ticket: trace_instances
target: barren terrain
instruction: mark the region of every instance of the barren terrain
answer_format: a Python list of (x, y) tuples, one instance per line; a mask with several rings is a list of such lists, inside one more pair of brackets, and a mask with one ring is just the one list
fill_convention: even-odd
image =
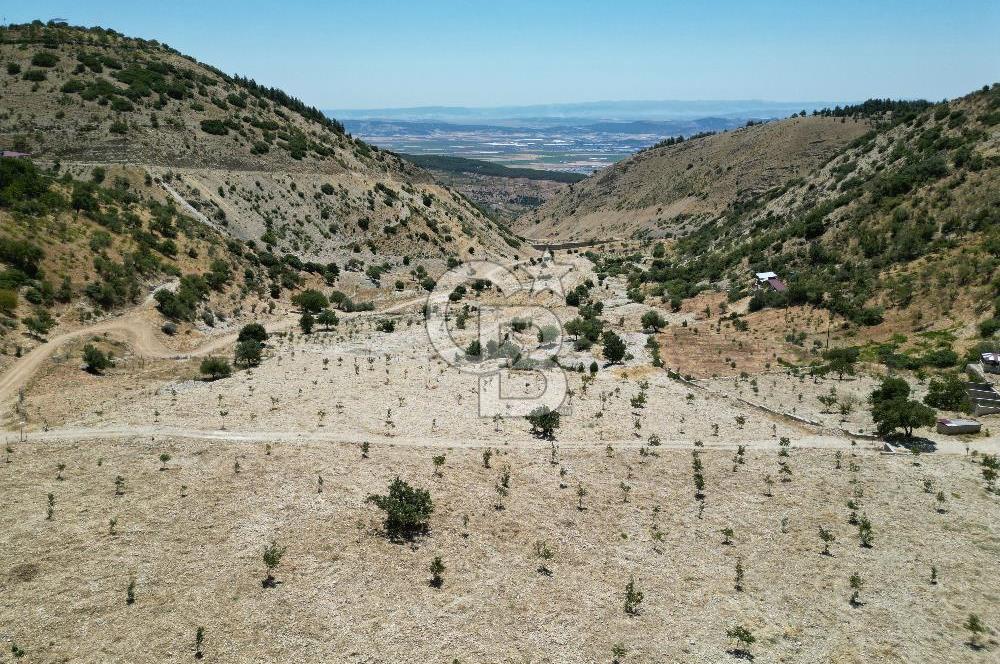
[[(392, 312), (348, 316), (333, 331), (284, 334), (279, 311), (262, 366), (216, 382), (201, 381), (194, 360), (170, 358), (110, 328), (102, 343), (117, 343), (123, 363), (103, 377), (86, 374), (72, 361), (74, 340), (60, 340), (62, 361), (41, 361), (26, 390), (27, 442), (12, 431), (2, 472), (5, 594), (0, 603), (0, 624), (31, 661), (183, 661), (193, 656), (195, 628), (205, 627), (205, 659), (216, 661), (611, 661), (613, 646), (625, 648), (624, 662), (733, 661), (727, 629), (740, 624), (754, 632), (756, 661), (835, 662), (993, 661), (998, 644), (973, 651), (961, 624), (973, 612), (991, 627), (1000, 623), (1000, 587), (988, 570), (1000, 552), (997, 497), (985, 491), (978, 462), (966, 452), (996, 453), (1000, 443), (993, 435), (954, 440), (931, 434), (938, 451), (918, 457), (880, 454), (878, 443), (843, 433), (870, 428), (866, 412), (840, 418), (824, 414), (816, 397), (831, 389), (864, 397), (873, 379), (799, 379), (777, 369), (752, 374), (760, 393), (736, 374), (685, 384), (648, 365), (639, 318), (646, 305), (622, 304), (621, 283), (608, 280), (606, 317), (636, 355), (623, 366), (602, 367), (585, 389), (580, 374), (570, 372), (571, 398), (553, 444), (533, 437), (521, 417), (495, 422), (476, 413), (476, 379), (434, 356), (416, 303), (402, 298)], [(364, 500), (397, 476), (430, 491), (435, 505), (428, 535), (407, 546), (382, 536), (380, 512)], [(288, 547), (274, 588), (263, 589), (262, 549), (272, 538)], [(665, 352), (682, 353), (688, 337), (671, 337), (682, 319), (698, 323), (694, 304), (658, 336)], [(847, 500), (872, 520), (874, 547), (860, 547)], [(632, 577), (644, 595), (637, 616), (624, 613), (624, 587)], [(696, 500), (690, 465), (697, 449), (705, 467), (704, 500)], [(553, 552), (550, 577), (540, 573), (534, 545), (544, 540)], [(443, 588), (430, 587), (428, 565), (438, 555), (446, 566)], [(850, 605), (850, 575), (862, 577), (861, 606)], [(510, 492), (498, 510), (496, 484), (508, 468)], [(821, 555), (820, 526), (835, 534), (830, 556)], [(390, 316), (397, 320), (394, 333), (375, 331), (373, 323)], [(566, 363), (589, 362), (590, 355), (565, 349)], [(586, 277), (587, 262), (580, 260), (566, 283)], [(733, 588), (737, 560), (745, 571), (741, 592)], [(531, 372), (521, 373), (525, 392), (535, 389)], [(129, 581), (134, 579), (134, 605), (125, 603)], [(55, 500), (52, 520), (46, 518), (46, 495)], [(115, 477), (124, 477), (124, 495), (115, 495)], [(642, 408), (631, 402), (641, 390), (648, 395)], [(791, 441), (789, 456), (780, 456), (783, 436)], [(224, 336), (201, 347), (221, 350)], [(744, 463), (734, 462), (738, 446), (745, 446)], [(732, 544), (724, 544), (724, 528), (733, 528)], [(779, 461), (793, 471), (782, 482)], [(446, 456), (438, 476), (434, 455)], [(943, 512), (933, 494), (945, 491)]]

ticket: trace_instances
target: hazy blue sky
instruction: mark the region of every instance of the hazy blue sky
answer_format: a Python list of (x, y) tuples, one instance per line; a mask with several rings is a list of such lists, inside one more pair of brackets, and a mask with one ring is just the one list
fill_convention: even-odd
[(160, 40), (207, 63), (280, 87), (323, 109), (425, 105), (498, 105), (624, 99), (687, 99), (858, 100), (874, 96), (942, 98), (956, 96), (1000, 78), (1000, 3), (995, 0), (903, 0), (675, 2), (652, 0), (550, 0), (328, 1), (190, 0), (51, 1), (0, 3), (0, 13), (10, 22), (61, 17), (73, 24), (106, 26), (130, 35)]

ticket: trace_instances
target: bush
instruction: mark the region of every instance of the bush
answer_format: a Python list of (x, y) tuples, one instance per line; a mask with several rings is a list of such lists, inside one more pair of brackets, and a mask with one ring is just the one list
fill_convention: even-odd
[(229, 377), (232, 373), (232, 369), (228, 361), (222, 358), (216, 357), (208, 357), (202, 361), (199, 369), (201, 374), (208, 377), (211, 381)]
[(8, 74), (13, 76), (21, 73), (21, 67), (18, 63), (8, 62), (6, 69)]
[(207, 133), (214, 135), (224, 135), (228, 134), (228, 129), (224, 123), (219, 120), (209, 119), (207, 120), (202, 120), (200, 124), (202, 130)]
[(39, 51), (34, 54), (30, 63), (34, 66), (50, 68), (56, 65), (59, 60), (58, 56), (48, 51)]
[(36, 82), (42, 82), (48, 79), (45, 71), (41, 69), (31, 69), (24, 72), (23, 77), (24, 80)]
[(106, 354), (91, 344), (86, 344), (83, 349), (83, 359), (86, 371), (96, 375), (101, 375), (103, 371), (112, 366), (112, 361), (110, 355)]
[(18, 297), (16, 291), (8, 289), (0, 289), (0, 313), (9, 316), (14, 314), (18, 305)]
[(978, 327), (980, 336), (984, 338), (992, 337), (1000, 328), (1000, 318), (991, 318), (981, 322)]
[(36, 308), (34, 314), (24, 319), (24, 325), (31, 333), (40, 337), (44, 337), (55, 324), (54, 320), (46, 309)]
[[(11, 238), (0, 237), (0, 261), (23, 272), (28, 276), (33, 278), (39, 276), (39, 264), (44, 255), (42, 249), (30, 242)], [(0, 188), (5, 184), (0, 180)], [(0, 172), (0, 178), (4, 174)], [(4, 193), (0, 190), (0, 196)]]
[(556, 410), (551, 410), (545, 406), (540, 406), (529, 414), (526, 418), (531, 425), (531, 433), (539, 438), (551, 440), (554, 438), (554, 433), (560, 424), (560, 413)]
[(429, 529), (428, 521), (434, 509), (433, 502), (428, 490), (414, 488), (397, 476), (389, 486), (387, 495), (369, 495), (366, 500), (386, 512), (384, 527), (387, 536), (394, 541), (410, 540), (419, 535), (427, 533)]

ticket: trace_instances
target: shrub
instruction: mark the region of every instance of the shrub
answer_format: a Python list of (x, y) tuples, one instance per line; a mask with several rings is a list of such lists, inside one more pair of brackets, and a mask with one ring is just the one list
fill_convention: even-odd
[(108, 367), (112, 366), (112, 358), (91, 344), (86, 344), (83, 350), (83, 359), (86, 371), (98, 375), (102, 374)]
[(18, 63), (12, 62), (8, 62), (6, 68), (8, 75), (16, 75), (21, 73), (21, 67)]
[(992, 337), (1000, 328), (1000, 318), (990, 318), (981, 322), (978, 327), (980, 336), (984, 338)]
[(228, 129), (223, 121), (212, 119), (201, 120), (200, 126), (202, 130), (207, 133), (214, 135), (224, 135), (228, 134)]
[(16, 291), (8, 289), (0, 289), (0, 313), (9, 316), (13, 315), (17, 308), (18, 304), (18, 297)]
[[(0, 261), (23, 272), (29, 277), (35, 278), (39, 273), (39, 264), (44, 255), (42, 249), (28, 241), (11, 238), (0, 237)], [(3, 169), (0, 169), (0, 205), (3, 205), (3, 196), (6, 192)], [(6, 162), (15, 160), (2, 160)]]
[(45, 71), (41, 69), (29, 69), (24, 72), (23, 77), (24, 80), (36, 82), (41, 82), (47, 80), (47, 75)]
[(554, 433), (560, 424), (560, 413), (556, 410), (551, 410), (545, 406), (540, 406), (529, 414), (526, 418), (531, 425), (531, 433), (539, 438), (551, 440), (554, 438)]
[(206, 376), (211, 380), (216, 380), (229, 377), (232, 373), (231, 367), (228, 361), (223, 358), (215, 357), (207, 357), (202, 361), (199, 369), (201, 374)]
[(56, 65), (60, 58), (55, 54), (48, 51), (39, 51), (34, 54), (30, 63), (34, 66), (50, 68)]
[(429, 528), (428, 520), (434, 509), (433, 502), (427, 490), (412, 487), (397, 476), (389, 486), (387, 495), (369, 495), (366, 500), (386, 512), (384, 527), (387, 536), (394, 541), (411, 540), (415, 537), (427, 533)]

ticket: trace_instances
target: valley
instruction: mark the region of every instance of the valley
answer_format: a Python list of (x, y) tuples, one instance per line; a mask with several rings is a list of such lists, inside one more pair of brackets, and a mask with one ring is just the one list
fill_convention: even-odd
[[(473, 109), (438, 108), (418, 121), (348, 112), (338, 120), (281, 90), (218, 69), (159, 42), (104, 29), (38, 22), (0, 27), (0, 277), (0, 531), (0, 648), (17, 662), (615, 662), (993, 662), (1000, 651), (1000, 486), (1000, 376), (991, 363), (1000, 341), (1000, 83), (944, 101), (874, 99), (845, 106), (786, 102), (676, 102), (668, 131), (661, 102), (506, 107), (507, 125), (490, 125)], [(611, 109), (650, 116), (624, 118), (641, 137), (607, 139), (620, 127), (596, 127)], [(541, 148), (557, 130), (568, 142)]]

